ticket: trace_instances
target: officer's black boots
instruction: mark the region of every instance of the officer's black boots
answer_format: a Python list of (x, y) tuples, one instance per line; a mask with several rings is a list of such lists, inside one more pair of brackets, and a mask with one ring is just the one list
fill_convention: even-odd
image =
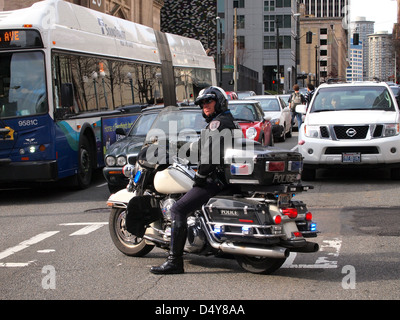
[(183, 252), (184, 246), (186, 241), (187, 229), (186, 225), (175, 221), (172, 222), (171, 237), (171, 246), (170, 250), (169, 255), (166, 262), (159, 266), (155, 266), (151, 267), (150, 271), (155, 274), (177, 274), (184, 273), (183, 260)]

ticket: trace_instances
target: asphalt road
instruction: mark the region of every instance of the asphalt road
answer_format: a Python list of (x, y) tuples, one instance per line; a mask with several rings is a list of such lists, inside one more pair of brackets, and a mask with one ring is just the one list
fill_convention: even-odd
[[(317, 222), (321, 235), (314, 240), (320, 244), (321, 250), (313, 254), (292, 253), (282, 268), (272, 275), (255, 275), (242, 270), (234, 260), (211, 257), (200, 257), (189, 254), (185, 256), (185, 275), (155, 276), (149, 272), (150, 266), (160, 264), (165, 260), (166, 252), (156, 248), (143, 258), (126, 257), (114, 247), (109, 235), (106, 201), (109, 194), (100, 171), (96, 172), (95, 180), (88, 190), (76, 191), (56, 185), (22, 189), (0, 189), (0, 300), (155, 300), (149, 313), (168, 312), (160, 301), (176, 300), (181, 301), (223, 300), (238, 311), (241, 300), (308, 300), (337, 299), (341, 300), (400, 299), (400, 283), (399, 271), (400, 259), (399, 242), (400, 183), (389, 180), (386, 171), (321, 171), (312, 191), (295, 196), (307, 204)], [(290, 148), (295, 144), (296, 136), (285, 143), (275, 145)], [(201, 313), (200, 305), (196, 305), (190, 312)], [(184, 312), (183, 308), (174, 311)]]

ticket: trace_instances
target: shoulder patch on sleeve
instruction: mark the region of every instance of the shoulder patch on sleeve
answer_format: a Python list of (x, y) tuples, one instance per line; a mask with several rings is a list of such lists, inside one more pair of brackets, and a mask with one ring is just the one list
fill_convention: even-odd
[(209, 128), (212, 131), (214, 131), (218, 129), (220, 125), (220, 121), (216, 120), (215, 120), (211, 122), (210, 121)]

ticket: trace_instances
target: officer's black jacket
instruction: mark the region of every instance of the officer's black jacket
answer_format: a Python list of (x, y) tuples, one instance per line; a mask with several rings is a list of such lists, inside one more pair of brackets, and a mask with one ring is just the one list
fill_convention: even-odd
[(207, 126), (202, 132), (199, 142), (200, 147), (200, 151), (198, 169), (198, 174), (202, 176), (209, 176), (217, 172), (217, 169), (222, 169), (224, 162), (224, 155), (226, 149), (234, 145), (234, 129), (240, 130), (236, 134), (236, 138), (242, 134), (240, 127), (235, 121), (230, 111), (228, 110), (217, 115)]

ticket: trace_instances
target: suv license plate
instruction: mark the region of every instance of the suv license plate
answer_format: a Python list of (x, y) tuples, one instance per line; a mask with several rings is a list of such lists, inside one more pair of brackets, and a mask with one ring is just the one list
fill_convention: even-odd
[(342, 156), (342, 163), (361, 163), (361, 153), (343, 153)]

